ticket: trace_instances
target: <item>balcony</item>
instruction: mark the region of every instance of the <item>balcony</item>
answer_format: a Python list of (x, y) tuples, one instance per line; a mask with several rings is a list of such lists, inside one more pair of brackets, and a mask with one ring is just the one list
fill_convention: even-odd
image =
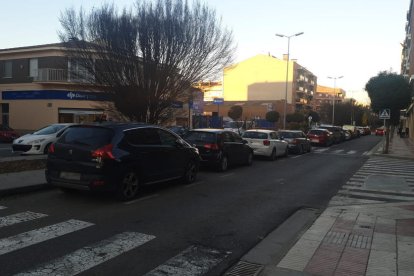
[(37, 70), (37, 76), (34, 76), (33, 79), (34, 82), (58, 82), (63, 83), (61, 82), (68, 83), (90, 83), (93, 79), (91, 75), (85, 70), (80, 70), (68, 73), (68, 70), (64, 69), (42, 68)]

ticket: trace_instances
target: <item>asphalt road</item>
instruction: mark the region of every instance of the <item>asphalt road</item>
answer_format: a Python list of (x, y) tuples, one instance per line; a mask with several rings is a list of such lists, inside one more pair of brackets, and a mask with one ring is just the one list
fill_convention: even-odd
[[(151, 275), (177, 275), (172, 274), (162, 274), (158, 271), (172, 271), (184, 261), (198, 264), (198, 268), (185, 274), (181, 271), (178, 275), (220, 275), (298, 209), (308, 207), (322, 210), (339, 189), (362, 165), (368, 158), (367, 153), (380, 141), (379, 137), (367, 136), (327, 148), (314, 148), (312, 153), (279, 159), (274, 162), (256, 158), (253, 166), (232, 168), (224, 174), (202, 169), (196, 183), (186, 186), (176, 183), (163, 184), (147, 188), (139, 199), (126, 203), (119, 203), (109, 195), (81, 193), (66, 194), (57, 189), (0, 199), (0, 275), (12, 275), (16, 273), (31, 270), (39, 265), (54, 269), (65, 266), (66, 262), (78, 261), (83, 264), (76, 266), (85, 275), (144, 275), (153, 270)], [(128, 236), (126, 240), (136, 239), (143, 245), (127, 249), (118, 249), (122, 254), (97, 265), (96, 258), (88, 257), (90, 252), (96, 251), (92, 245), (102, 246), (102, 241), (110, 241), (121, 233), (142, 233), (137, 237)], [(10, 225), (1, 218), (30, 210), (32, 220)], [(96, 255), (103, 258), (108, 255), (106, 251)], [(46, 233), (44, 239), (38, 238), (39, 232)], [(52, 224), (54, 233), (47, 232)], [(42, 270), (47, 274), (54, 270)], [(61, 226), (57, 223), (69, 222)], [(118, 251), (113, 248), (109, 252)]]

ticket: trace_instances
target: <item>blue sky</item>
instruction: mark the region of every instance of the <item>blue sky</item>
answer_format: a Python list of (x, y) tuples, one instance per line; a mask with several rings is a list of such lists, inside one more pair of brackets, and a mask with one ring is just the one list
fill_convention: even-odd
[[(279, 58), (287, 51), (287, 39), (276, 37), (275, 33), (289, 35), (300, 32), (305, 34), (291, 39), (290, 56), (318, 76), (318, 84), (333, 87), (333, 81), (328, 76), (344, 76), (335, 84), (347, 91), (347, 95), (365, 102), (369, 100), (364, 90), (365, 82), (380, 71), (389, 70), (400, 73), (401, 45), (405, 36), (406, 15), (409, 7), (410, 0), (243, 0), (205, 0), (208, 5), (216, 9), (217, 14), (221, 16), (224, 25), (233, 30), (234, 38), (237, 45), (236, 62), (260, 54), (269, 53)], [(2, 0), (0, 12), (0, 49), (58, 42), (57, 30), (61, 27), (58, 20), (60, 12), (70, 7), (89, 9), (104, 2), (96, 0), (16, 0), (10, 1)], [(130, 6), (135, 2), (130, 0), (116, 0), (117, 7)]]

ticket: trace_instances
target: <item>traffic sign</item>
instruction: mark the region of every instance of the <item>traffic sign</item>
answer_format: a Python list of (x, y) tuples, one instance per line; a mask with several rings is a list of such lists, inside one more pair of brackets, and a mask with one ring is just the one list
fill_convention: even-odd
[(213, 101), (214, 104), (220, 105), (224, 103), (224, 98), (214, 98)]
[(380, 109), (379, 115), (379, 119), (390, 119), (390, 115), (391, 115), (390, 109), (382, 109), (381, 111)]

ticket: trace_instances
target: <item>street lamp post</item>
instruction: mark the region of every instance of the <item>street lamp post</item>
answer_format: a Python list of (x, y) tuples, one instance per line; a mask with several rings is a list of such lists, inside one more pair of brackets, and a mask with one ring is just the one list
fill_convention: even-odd
[(334, 79), (334, 86), (333, 101), (332, 118), (332, 125), (336, 125), (334, 123), (335, 112), (335, 108), (336, 92), (336, 80), (339, 79), (343, 78), (343, 76), (335, 77), (330, 77), (328, 76), (329, 79)]
[(280, 37), (284, 37), (288, 39), (287, 60), (286, 76), (285, 91), (284, 113), (283, 118), (283, 127), (285, 130), (286, 126), (286, 122), (287, 104), (287, 100), (288, 86), (288, 82), (289, 64), (290, 44), (290, 38), (292, 38), (292, 37), (301, 35), (305, 32), (301, 32), (293, 35), (288, 36), (281, 34), (275, 34), (275, 35)]

